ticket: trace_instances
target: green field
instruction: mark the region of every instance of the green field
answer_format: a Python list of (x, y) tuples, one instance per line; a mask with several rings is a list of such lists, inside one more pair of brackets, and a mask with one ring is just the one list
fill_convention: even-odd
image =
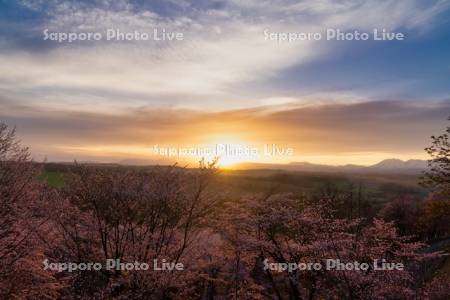
[(64, 172), (58, 171), (44, 171), (40, 177), (40, 179), (46, 182), (47, 182), (48, 185), (52, 187), (59, 188), (63, 186), (64, 184)]

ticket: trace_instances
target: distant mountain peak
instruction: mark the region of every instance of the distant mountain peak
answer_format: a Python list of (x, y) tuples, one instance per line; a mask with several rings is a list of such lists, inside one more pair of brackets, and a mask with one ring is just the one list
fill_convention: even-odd
[(392, 169), (396, 168), (403, 169), (425, 169), (427, 166), (427, 161), (424, 160), (412, 159), (405, 161), (398, 159), (393, 158), (391, 159), (386, 159), (374, 165), (369, 167), (369, 168), (382, 169)]

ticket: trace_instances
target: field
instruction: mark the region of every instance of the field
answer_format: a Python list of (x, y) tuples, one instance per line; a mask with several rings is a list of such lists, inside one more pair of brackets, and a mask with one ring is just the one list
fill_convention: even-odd
[[(419, 175), (403, 174), (376, 174), (308, 172), (277, 170), (219, 170), (219, 176), (214, 184), (213, 188), (234, 198), (257, 193), (293, 193), (296, 195), (311, 195), (320, 193), (326, 190), (349, 191), (360, 192), (365, 199), (369, 199), (374, 202), (382, 202), (401, 195), (407, 195), (411, 196), (422, 197), (426, 195), (427, 191), (419, 185)], [(52, 187), (60, 188), (64, 186), (64, 177), (70, 169), (70, 165), (66, 164), (45, 164), (40, 178), (45, 181)], [(137, 168), (143, 170), (151, 170), (154, 166), (142, 167), (133, 167), (128, 168)], [(117, 167), (116, 165), (102, 164), (97, 165), (106, 168)]]

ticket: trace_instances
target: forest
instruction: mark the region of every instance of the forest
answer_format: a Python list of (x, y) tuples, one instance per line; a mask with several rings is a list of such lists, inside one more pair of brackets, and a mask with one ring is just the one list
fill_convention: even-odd
[[(431, 136), (428, 171), (419, 176), (328, 174), (266, 170), (224, 171), (213, 162), (200, 164), (198, 168), (181, 167), (177, 165), (140, 167), (76, 162), (64, 164), (32, 161), (29, 150), (18, 140), (14, 129), (1, 122), (0, 136), (0, 299), (447, 299), (450, 294), (450, 260), (447, 255), (450, 248), (450, 126), (440, 136)], [(330, 261), (338, 262), (343, 267), (325, 268)], [(106, 264), (119, 261), (120, 267)], [(365, 266), (351, 269), (356, 264)]]

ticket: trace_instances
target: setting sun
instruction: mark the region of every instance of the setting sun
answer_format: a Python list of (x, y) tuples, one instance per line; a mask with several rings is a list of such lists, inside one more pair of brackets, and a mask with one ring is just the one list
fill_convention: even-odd
[(236, 165), (245, 161), (243, 158), (237, 157), (225, 156), (221, 156), (223, 157), (219, 157), (217, 163), (219, 167), (230, 168), (228, 167), (233, 167)]

